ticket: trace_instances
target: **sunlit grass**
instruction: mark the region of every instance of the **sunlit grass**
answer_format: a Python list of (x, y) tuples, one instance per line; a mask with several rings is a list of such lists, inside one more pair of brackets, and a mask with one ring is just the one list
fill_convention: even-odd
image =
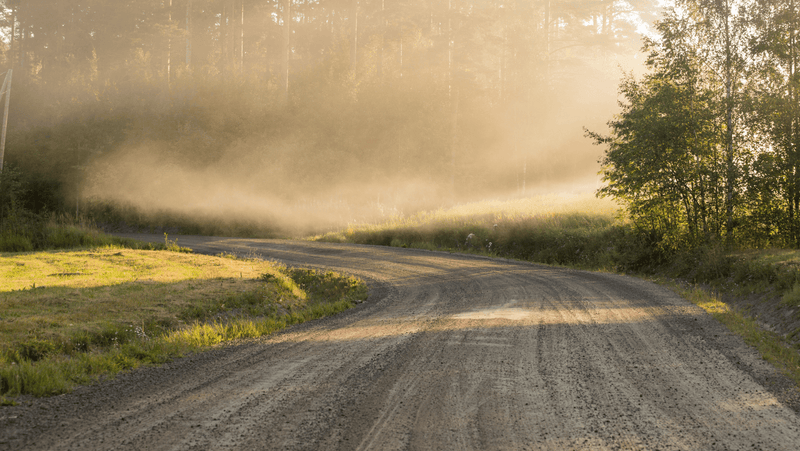
[(99, 377), (143, 365), (163, 362), (174, 356), (229, 340), (262, 336), (296, 323), (339, 312), (366, 298), (366, 286), (360, 281), (333, 273), (288, 268), (270, 262), (170, 252), (108, 248), (85, 251), (3, 255), (0, 261), (0, 397), (27, 394), (40, 396), (60, 393)]
[(195, 324), (191, 327), (175, 331), (164, 338), (167, 343), (183, 343), (197, 347), (212, 346), (227, 341), (251, 338), (257, 338), (281, 330), (287, 326), (338, 313), (352, 307), (352, 301), (345, 299), (336, 302), (316, 303), (309, 305), (305, 308), (293, 311), (278, 318), (265, 318), (258, 320), (250, 320), (244, 319), (233, 321)]
[(225, 258), (211, 258), (201, 255), (178, 253), (167, 251), (144, 251), (109, 247), (83, 251), (57, 251), (21, 254), (0, 254), (0, 293), (23, 290), (59, 287), (86, 288), (115, 285), (137, 281), (150, 283), (173, 282), (191, 279), (208, 279), (222, 277), (252, 278), (260, 274), (262, 269), (270, 267), (268, 263), (256, 264)]
[(373, 224), (352, 225), (345, 229), (314, 237), (319, 241), (346, 242), (439, 250), (448, 250), (506, 257), (559, 265), (612, 268), (616, 265), (615, 243), (625, 232), (622, 226), (625, 222), (619, 216), (619, 208), (613, 201), (597, 198), (590, 193), (579, 195), (546, 195), (520, 199), (485, 201), (456, 206), (452, 208), (420, 213), (409, 217), (397, 217), (385, 222)]
[(352, 224), (344, 229), (313, 237), (314, 239), (324, 241), (349, 241), (359, 232), (376, 233), (388, 230), (406, 228), (477, 226), (491, 227), (495, 225), (524, 222), (533, 219), (543, 222), (561, 222), (566, 217), (602, 217), (611, 220), (619, 214), (619, 207), (614, 201), (607, 199), (598, 199), (591, 192), (582, 194), (559, 194), (543, 195), (517, 199), (501, 200), (487, 200), (463, 204), (450, 208), (419, 212), (408, 216), (399, 215), (378, 223)]

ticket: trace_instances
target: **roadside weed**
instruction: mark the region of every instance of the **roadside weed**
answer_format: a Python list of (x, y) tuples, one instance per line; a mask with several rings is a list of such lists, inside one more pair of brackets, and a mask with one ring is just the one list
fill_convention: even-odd
[(800, 306), (800, 282), (795, 282), (790, 289), (785, 292), (782, 297), (782, 303), (787, 306)]

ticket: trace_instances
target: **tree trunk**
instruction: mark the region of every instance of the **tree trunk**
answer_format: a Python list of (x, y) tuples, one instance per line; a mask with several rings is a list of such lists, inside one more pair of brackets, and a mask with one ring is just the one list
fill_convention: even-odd
[(452, 6), (453, 0), (448, 0), (447, 34), (447, 39), (448, 51), (447, 55), (448, 71), (448, 95), (451, 99), (452, 103), (453, 68), (453, 60), (454, 44), (452, 24), (452, 18), (453, 10)]
[(281, 55), (281, 88), (284, 101), (288, 101), (289, 91), (289, 61), (291, 49), (291, 44), (290, 40), (291, 36), (291, 29), (292, 17), (291, 6), (292, 0), (283, 0), (284, 6), (283, 29), (283, 47)]
[(351, 64), (351, 71), (353, 75), (354, 84), (357, 78), (358, 50), (358, 37), (359, 31), (358, 26), (359, 0), (352, 0), (351, 12), (352, 28)]
[(229, 53), (228, 49), (229, 39), (229, 19), (228, 2), (227, 0), (221, 3), (220, 17), (218, 30), (219, 56), (218, 67), (223, 80), (225, 80), (227, 74)]
[(550, 32), (550, 0), (544, 0), (544, 25), (543, 23), (545, 46), (544, 77), (545, 87), (549, 86), (550, 68), (550, 49), (551, 45)]
[(382, 71), (383, 55), (385, 35), (385, 0), (381, 0), (381, 6), (379, 18), (380, 34), (380, 40), (377, 51), (377, 60), (376, 67), (377, 77), (380, 83), (382, 80)]
[(800, 224), (795, 216), (800, 204), (800, 167), (800, 100), (796, 83), (798, 72), (798, 57), (797, 53), (798, 39), (798, 18), (795, 1), (791, 1), (789, 5), (792, 19), (789, 32), (789, 75), (789, 96), (791, 103), (790, 136), (791, 141), (790, 148), (791, 162), (790, 169), (793, 187), (793, 194), (790, 199), (790, 232), (792, 243), (795, 247), (800, 247)]
[(726, 123), (727, 127), (726, 134), (726, 191), (725, 195), (726, 201), (726, 235), (727, 239), (732, 239), (734, 225), (733, 222), (733, 208), (736, 179), (734, 163), (733, 122), (733, 89), (732, 85), (733, 81), (732, 66), (732, 45), (730, 33), (730, 7), (726, 0), (724, 4), (723, 18), (725, 21), (724, 31), (725, 35), (725, 75)]
[(454, 202), (456, 193), (455, 188), (456, 165), (458, 138), (458, 124), (459, 102), (459, 88), (456, 86), (452, 93), (451, 102), (451, 180), (451, 191)]
[(244, 71), (244, 42), (245, 44), (244, 35), (244, 31), (245, 21), (244, 23), (245, 11), (244, 0), (242, 0), (241, 3), (240, 26), (239, 41), (239, 65), (241, 70)]
[(187, 68), (191, 67), (192, 50), (191, 27), (191, 20), (192, 0), (188, 0), (186, 8), (185, 26), (186, 34), (186, 54), (185, 61)]
[(8, 62), (10, 67), (14, 67), (15, 49), (15, 45), (17, 29), (16, 25), (17, 19), (17, 8), (15, 4), (12, 9), (11, 24), (10, 46), (9, 49), (9, 60)]
[(167, 51), (166, 60), (166, 77), (167, 89), (169, 89), (171, 84), (171, 63), (172, 41), (172, 31), (171, 27), (172, 21), (172, 12), (173, 0), (169, 0), (168, 5), (167, 15), (168, 31)]
[(498, 71), (498, 97), (501, 104), (506, 101), (506, 79), (507, 75), (506, 64), (506, 53), (508, 45), (508, 33), (507, 29), (503, 29), (503, 40), (501, 47)]
[(400, 36), (399, 51), (399, 73), (401, 80), (403, 77), (404, 64), (403, 53), (403, 49), (404, 51), (403, 44), (404, 46), (402, 31)]

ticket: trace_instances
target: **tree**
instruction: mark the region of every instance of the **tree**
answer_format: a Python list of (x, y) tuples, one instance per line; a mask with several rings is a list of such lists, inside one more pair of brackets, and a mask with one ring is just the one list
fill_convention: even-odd
[(755, 61), (749, 87), (752, 93), (752, 109), (756, 117), (752, 132), (766, 136), (768, 150), (759, 159), (756, 175), (750, 178), (749, 191), (762, 193), (771, 189), (772, 195), (761, 198), (756, 207), (759, 212), (765, 208), (772, 210), (776, 199), (782, 208), (773, 218), (786, 218), (778, 223), (788, 241), (795, 246), (800, 246), (800, 67), (800, 3), (796, 0), (760, 0), (750, 12), (748, 19), (756, 31), (750, 41), (751, 54)]
[(729, 0), (683, 0), (676, 2), (676, 8), (686, 11), (683, 18), (696, 34), (698, 40), (694, 44), (704, 60), (706, 69), (722, 87), (724, 94), (721, 104), (725, 120), (724, 133), (725, 189), (726, 237), (731, 240), (734, 232), (736, 211), (739, 204), (738, 193), (740, 189), (741, 178), (740, 163), (746, 148), (742, 140), (745, 135), (738, 132), (742, 104), (741, 91), (747, 63), (747, 22), (742, 19), (739, 10), (743, 5)]
[(650, 51), (646, 66), (651, 70), (640, 82), (628, 75), (620, 85), (620, 93), (626, 100), (620, 104), (622, 112), (608, 124), (611, 130), (610, 136), (587, 132), (597, 145), (608, 147), (602, 160), (603, 180), (609, 184), (598, 191), (600, 196), (613, 196), (626, 204), (629, 213), (637, 227), (660, 240), (664, 246), (674, 247), (683, 242), (697, 243), (721, 234), (723, 195), (718, 183), (726, 176), (719, 154), (724, 144), (724, 125), (717, 113), (719, 99), (703, 68), (703, 59), (689, 43), (695, 38), (693, 31), (678, 14), (670, 14), (656, 26), (662, 35), (658, 41), (647, 41), (644, 48)]

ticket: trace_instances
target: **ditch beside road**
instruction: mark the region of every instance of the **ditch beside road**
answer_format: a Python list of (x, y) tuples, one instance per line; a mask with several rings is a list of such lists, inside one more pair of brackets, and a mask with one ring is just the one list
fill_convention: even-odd
[[(758, 357), (757, 353), (700, 309), (660, 286), (631, 277), (558, 268), (505, 260), (407, 249), (321, 243), (181, 236), (177, 242), (200, 253), (227, 253), (277, 260), (290, 265), (329, 269), (358, 276), (370, 283), (369, 301), (339, 315), (297, 326), (281, 333), (187, 357), (157, 368), (146, 368), (64, 395), (0, 409), (0, 449), (432, 449), (575, 449), (598, 448), (655, 449), (795, 449), (800, 440), (798, 388)], [(141, 239), (161, 241), (164, 235), (135, 235)]]

